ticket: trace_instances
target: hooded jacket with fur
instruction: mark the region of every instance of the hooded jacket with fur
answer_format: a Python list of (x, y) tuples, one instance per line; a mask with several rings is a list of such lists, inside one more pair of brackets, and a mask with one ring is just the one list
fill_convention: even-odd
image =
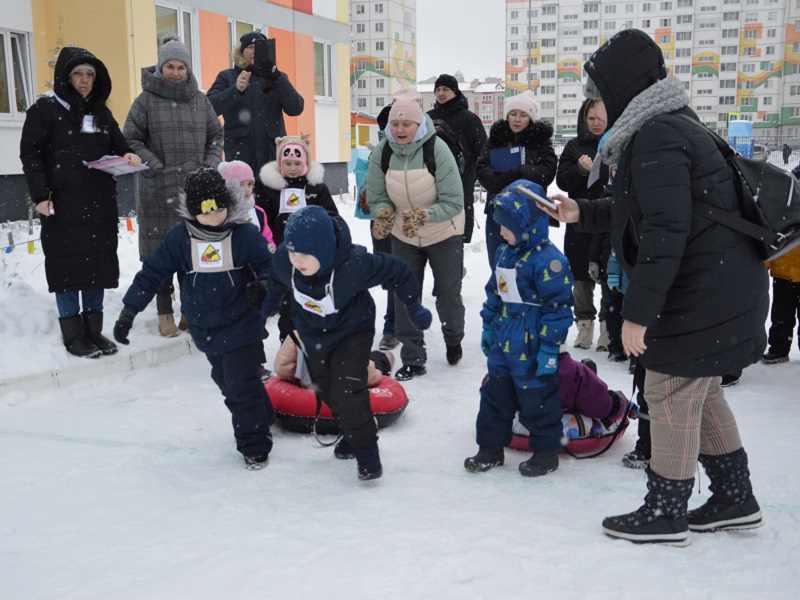
[(650, 36), (638, 30), (626, 30), (613, 37), (591, 57), (584, 67), (606, 105), (610, 129), (601, 151), (606, 164), (618, 164), (610, 197), (592, 201), (580, 200), (580, 227), (590, 231), (611, 231), (611, 240), (617, 259), (630, 277), (622, 312), (623, 319), (647, 327), (645, 338), (647, 349), (638, 359), (645, 368), (661, 373), (685, 377), (719, 376), (744, 368), (760, 358), (766, 345), (765, 322), (769, 304), (767, 273), (752, 241), (744, 235), (693, 213), (693, 202), (700, 199), (732, 213), (739, 209), (732, 173), (711, 137), (691, 109), (681, 81), (666, 75), (662, 54)]
[[(111, 91), (111, 80), (104, 64), (86, 49), (65, 46), (58, 55), (54, 72), (54, 94), (40, 97), (27, 111), (20, 142), (20, 157), (31, 200), (35, 204), (48, 199), (52, 200), (55, 214), (42, 218), (41, 240), (45, 256), (45, 272), (50, 292), (65, 292), (96, 288), (114, 288), (118, 287), (119, 265), (117, 256), (118, 216), (115, 178), (101, 171), (86, 168), (84, 161), (91, 162), (105, 155), (123, 155), (132, 151), (105, 103)], [(91, 94), (84, 99), (69, 82), (69, 74), (74, 67), (86, 63), (95, 68), (95, 81)], [(84, 116), (93, 116), (96, 130), (92, 132), (83, 131)]]
[[(276, 158), (275, 139), (286, 135), (283, 113), (289, 116), (299, 116), (304, 110), (304, 99), (295, 89), (285, 74), (281, 73), (269, 92), (261, 91), (267, 79), (251, 71), (252, 67), (237, 48), (234, 52), (235, 67), (221, 71), (206, 94), (217, 114), (224, 117), (224, 148), (226, 160), (241, 160), (249, 164), (254, 173), (258, 173), (262, 166)], [(242, 94), (236, 87), (236, 82), (243, 69), (252, 73), (249, 84)]]
[[(240, 184), (229, 184), (228, 188), (231, 198), (225, 223), (219, 227), (202, 227), (186, 210), (184, 193), (179, 195), (178, 210), (185, 220), (171, 229), (157, 249), (146, 259), (123, 299), (125, 307), (135, 313), (143, 311), (153, 298), (162, 282), (170, 278), (179, 270), (187, 273), (180, 287), (181, 307), (194, 342), (198, 349), (208, 355), (219, 356), (251, 344), (260, 343), (266, 335), (260, 311), (251, 308), (245, 293), (247, 283), (253, 280), (253, 273), (258, 273), (258, 280), (266, 280), (271, 272), (272, 256), (267, 242), (258, 230), (248, 220), (252, 202), (247, 202)], [(192, 232), (214, 241), (230, 236), (233, 268), (227, 271), (193, 271), (192, 254), (196, 249), (192, 241)]]

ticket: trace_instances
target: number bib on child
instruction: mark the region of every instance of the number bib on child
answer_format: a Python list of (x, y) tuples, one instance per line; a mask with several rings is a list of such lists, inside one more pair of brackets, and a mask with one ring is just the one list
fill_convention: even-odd
[(256, 210), (254, 206), (248, 213), (247, 220), (258, 228), (261, 229)]
[(497, 291), (503, 302), (510, 303), (524, 303), (518, 289), (516, 281), (517, 275), (516, 269), (496, 267), (495, 272), (496, 270)]
[(306, 207), (306, 198), (305, 189), (295, 188), (286, 188), (281, 191), (279, 211), (280, 214), (297, 212), (302, 208)]
[(302, 309), (321, 317), (337, 313), (338, 311), (335, 306), (332, 288), (333, 284), (333, 273), (332, 271), (330, 281), (325, 287), (325, 296), (320, 299), (313, 298), (298, 291), (294, 285), (295, 268), (292, 269), (292, 283), (294, 300), (299, 304)]
[(194, 272), (211, 271), (217, 271), (221, 272), (233, 270), (233, 265), (231, 236), (218, 241), (209, 241), (191, 238), (192, 250), (192, 267)]

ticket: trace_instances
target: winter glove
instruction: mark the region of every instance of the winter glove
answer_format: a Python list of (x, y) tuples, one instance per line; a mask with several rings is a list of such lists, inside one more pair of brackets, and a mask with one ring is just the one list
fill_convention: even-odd
[(129, 344), (128, 334), (133, 324), (134, 319), (137, 313), (134, 311), (127, 308), (122, 309), (119, 317), (113, 329), (113, 335), (116, 341), (125, 345)]
[(607, 284), (610, 289), (616, 289), (621, 290), (621, 278), (620, 274), (610, 273), (607, 277)]
[(264, 300), (267, 295), (267, 291), (266, 282), (262, 280), (257, 281), (252, 281), (247, 283), (245, 294), (248, 302), (251, 307), (256, 310), (261, 310)]
[(543, 344), (541, 344), (536, 358), (537, 364), (537, 369), (535, 373), (535, 377), (550, 376), (557, 374), (558, 364), (558, 359), (559, 347)]
[(590, 261), (588, 264), (588, 273), (590, 277), (596, 284), (602, 284), (601, 271), (599, 263)]
[(483, 329), (481, 339), (481, 349), (484, 355), (488, 357), (490, 353), (496, 342), (491, 323), (483, 322)]
[(262, 316), (265, 320), (279, 313), (284, 301), (284, 296), (281, 294), (273, 292), (268, 292), (261, 305), (261, 312)]
[(396, 216), (392, 209), (384, 207), (375, 212), (375, 216), (372, 234), (374, 238), (379, 240), (387, 238), (391, 234), (395, 221)]
[(404, 236), (411, 238), (417, 235), (419, 227), (424, 226), (428, 220), (428, 211), (425, 209), (415, 208), (413, 209), (405, 209), (402, 214), (403, 222), (402, 230)]
[(414, 326), (421, 331), (426, 330), (431, 326), (432, 320), (431, 312), (423, 306), (419, 300), (416, 300), (406, 306), (409, 319)]

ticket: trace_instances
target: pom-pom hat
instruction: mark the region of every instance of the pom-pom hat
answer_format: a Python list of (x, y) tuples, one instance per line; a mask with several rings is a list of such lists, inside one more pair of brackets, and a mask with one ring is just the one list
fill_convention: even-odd
[(192, 172), (187, 176), (184, 187), (187, 211), (194, 216), (202, 214), (207, 214), (215, 210), (226, 208), (230, 205), (231, 199), (224, 178), (216, 169), (209, 167), (203, 167)]

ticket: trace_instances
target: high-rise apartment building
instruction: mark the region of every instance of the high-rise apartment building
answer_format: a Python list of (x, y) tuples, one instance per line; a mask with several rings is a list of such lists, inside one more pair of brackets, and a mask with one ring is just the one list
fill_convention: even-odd
[(615, 1), (581, 0), (506, 0), (506, 94), (512, 95), (531, 88), (538, 97), (541, 117), (553, 122), (557, 134), (574, 135), (582, 99), (583, 64), (606, 39), (625, 28), (637, 28), (649, 34), (662, 49), (669, 72), (683, 81), (691, 106), (708, 126), (724, 135), (729, 119), (751, 120), (756, 137), (797, 137), (800, 133), (800, 0), (625, 0)]
[(350, 5), (352, 37), (351, 63), (350, 67), (351, 107), (353, 111), (377, 115), (384, 106), (389, 103), (395, 91), (404, 88), (413, 88), (416, 84), (416, 0), (351, 0)]

